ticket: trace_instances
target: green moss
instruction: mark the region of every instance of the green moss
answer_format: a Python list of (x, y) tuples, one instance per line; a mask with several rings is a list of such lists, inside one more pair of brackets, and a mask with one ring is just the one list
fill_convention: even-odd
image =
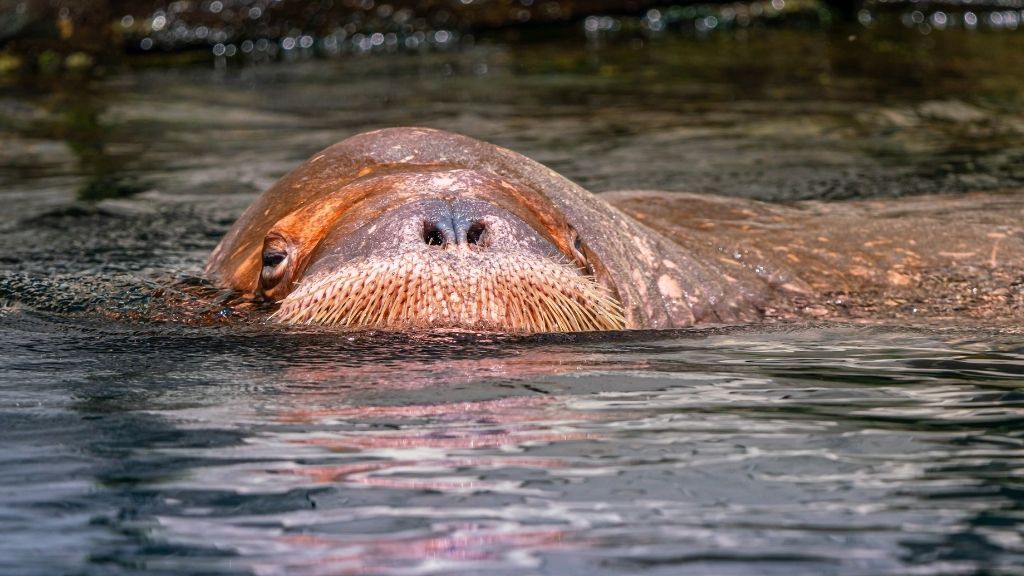
[(37, 67), (40, 73), (49, 74), (53, 74), (59, 72), (61, 68), (63, 59), (60, 54), (52, 50), (47, 50), (39, 54), (36, 61)]
[(23, 60), (16, 55), (4, 52), (0, 52), (0, 75), (12, 74), (20, 70), (23, 65)]
[(73, 52), (66, 57), (64, 61), (64, 65), (67, 70), (74, 71), (85, 71), (91, 69), (95, 64), (95, 58), (90, 54), (83, 52)]

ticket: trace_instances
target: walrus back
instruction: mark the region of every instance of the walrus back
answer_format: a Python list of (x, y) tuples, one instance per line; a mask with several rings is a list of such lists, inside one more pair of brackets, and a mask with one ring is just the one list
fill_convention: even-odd
[(1024, 196), (1019, 192), (987, 193), (844, 202), (805, 202), (781, 205), (741, 199), (661, 191), (627, 191), (601, 194), (609, 202), (684, 246), (704, 244), (737, 256), (754, 267), (784, 267), (809, 289), (808, 294), (775, 303), (772, 314), (783, 318), (806, 317), (845, 319), (877, 319), (972, 318), (983, 321), (1020, 323), (1024, 315)]

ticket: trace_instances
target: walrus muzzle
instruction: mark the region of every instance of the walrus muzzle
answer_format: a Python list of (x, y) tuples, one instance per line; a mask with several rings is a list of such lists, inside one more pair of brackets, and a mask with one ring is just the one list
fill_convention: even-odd
[(284, 322), (389, 329), (455, 328), (517, 332), (561, 332), (623, 329), (624, 321), (620, 305), (590, 277), (580, 275), (564, 262), (557, 262), (529, 254), (504, 252), (496, 254), (458, 246), (449, 249), (400, 254), (394, 257), (367, 259), (303, 281), (282, 302), (274, 318)]

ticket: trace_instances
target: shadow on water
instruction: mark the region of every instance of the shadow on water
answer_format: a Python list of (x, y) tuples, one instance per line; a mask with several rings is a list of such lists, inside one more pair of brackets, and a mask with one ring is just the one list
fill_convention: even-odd
[(34, 86), (31, 91), (46, 94), (38, 103), (46, 116), (20, 126), (21, 132), (31, 139), (62, 140), (75, 159), (75, 171), (82, 176), (83, 182), (76, 191), (75, 198), (82, 201), (93, 202), (109, 199), (129, 197), (146, 189), (149, 185), (144, 180), (124, 170), (125, 165), (129, 164), (143, 152), (136, 146), (124, 145), (124, 134), (119, 134), (123, 129), (104, 120), (104, 113), (110, 103), (111, 93), (97, 85), (98, 80), (85, 76), (71, 76), (58, 78), (42, 77), (37, 81), (44, 86)]

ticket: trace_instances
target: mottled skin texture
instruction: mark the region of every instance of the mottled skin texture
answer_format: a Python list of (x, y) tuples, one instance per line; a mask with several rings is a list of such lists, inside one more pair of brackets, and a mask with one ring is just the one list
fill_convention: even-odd
[[(419, 238), (409, 239), (416, 214), (443, 214), (464, 239), (468, 223), (487, 220), (489, 243), (452, 245), (446, 257), (463, 253), (476, 258), (553, 259), (563, 263), (565, 272), (589, 278), (621, 305), (624, 329), (663, 329), (705, 323), (738, 323), (770, 318), (888, 318), (967, 315), (979, 318), (1020, 317), (1024, 247), (1022, 202), (1011, 196), (991, 195), (836, 204), (808, 203), (787, 206), (681, 193), (638, 191), (592, 194), (549, 169), (514, 152), (462, 136), (421, 128), (394, 128), (354, 136), (319, 153), (285, 177), (253, 203), (211, 255), (206, 272), (219, 285), (275, 301), (284, 299), (304, 282), (320, 281), (367, 254), (396, 253), (434, 258), (441, 254)], [(465, 310), (442, 325), (502, 329), (500, 322), (480, 325), (464, 321)], [(267, 269), (267, 254), (288, 254), (282, 263)]]
[(783, 205), (676, 192), (626, 191), (600, 195), (626, 213), (684, 246), (710, 245), (726, 257), (755, 267), (786, 268), (807, 291), (802, 296), (774, 298), (765, 312), (767, 316), (787, 318), (803, 316), (836, 319), (953, 319), (1015, 324), (1024, 316), (1024, 194), (1018, 191), (849, 202), (805, 202)]

